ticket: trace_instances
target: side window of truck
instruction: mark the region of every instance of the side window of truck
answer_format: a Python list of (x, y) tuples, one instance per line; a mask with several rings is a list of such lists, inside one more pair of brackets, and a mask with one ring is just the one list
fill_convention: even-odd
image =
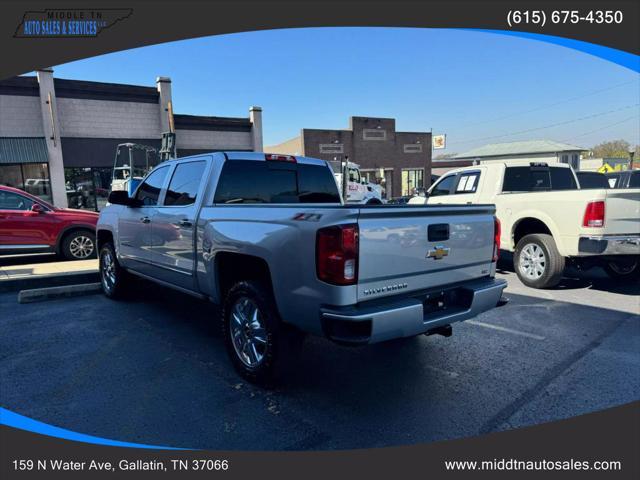
[(507, 167), (505, 171), (502, 192), (522, 192), (541, 191), (570, 190), (577, 189), (577, 184), (571, 169), (558, 167), (537, 167), (520, 166), (516, 167)]
[(573, 172), (568, 168), (557, 168), (551, 167), (550, 170), (551, 186), (551, 190), (573, 190), (578, 188), (575, 179)]
[(200, 185), (203, 178), (206, 165), (206, 161), (196, 161), (177, 164), (175, 169), (165, 195), (164, 206), (184, 206), (191, 205), (195, 203)]
[(458, 176), (458, 180), (457, 185), (455, 190), (455, 194), (471, 194), (476, 192), (477, 190), (480, 177), (480, 172), (471, 172), (467, 173), (463, 173)]
[(166, 166), (157, 169), (150, 174), (139, 187), (136, 192), (135, 198), (140, 201), (145, 206), (153, 206), (157, 205), (161, 190), (168, 172), (169, 168)]
[(430, 196), (438, 196), (449, 195), (454, 184), (456, 177), (455, 173), (452, 175), (446, 176), (439, 181), (430, 192)]

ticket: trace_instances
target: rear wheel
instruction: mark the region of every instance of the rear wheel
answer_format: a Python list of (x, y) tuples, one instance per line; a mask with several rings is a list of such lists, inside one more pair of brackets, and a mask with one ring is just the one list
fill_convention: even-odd
[(523, 237), (517, 244), (514, 254), (514, 265), (516, 273), (521, 281), (527, 286), (540, 289), (554, 287), (559, 283), (562, 277), (565, 265), (565, 260), (558, 251), (554, 240), (552, 236), (547, 234), (531, 234)]
[(608, 261), (604, 263), (604, 268), (606, 272), (611, 278), (623, 280), (626, 279), (635, 279), (640, 277), (640, 262), (638, 257), (629, 257), (631, 258), (619, 259), (621, 260)]
[(127, 283), (129, 279), (129, 274), (120, 265), (117, 259), (114, 247), (111, 243), (105, 243), (100, 250), (99, 261), (99, 265), (100, 279), (103, 292), (108, 298), (117, 299), (122, 297)]
[(365, 203), (368, 205), (381, 205), (382, 203), (379, 199), (375, 198), (371, 198)]
[(69, 233), (65, 236), (62, 243), (61, 250), (65, 258), (69, 260), (84, 260), (96, 257), (96, 239), (94, 233), (88, 230), (77, 230)]
[(302, 343), (302, 334), (282, 322), (277, 311), (270, 289), (256, 281), (240, 281), (233, 286), (226, 295), (222, 315), (224, 339), (228, 354), (236, 370), (245, 378), (251, 382), (263, 385), (269, 385), (281, 378), (286, 366), (292, 362), (293, 353)]

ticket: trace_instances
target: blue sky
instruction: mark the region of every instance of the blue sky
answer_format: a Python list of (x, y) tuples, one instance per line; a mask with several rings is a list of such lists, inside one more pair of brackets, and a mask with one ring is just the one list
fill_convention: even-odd
[(621, 139), (640, 144), (640, 74), (601, 59), (568, 48), (536, 41), (489, 33), (444, 29), (368, 28), (308, 28), (231, 34), (169, 43), (100, 56), (55, 67), (56, 77), (148, 85), (153, 85), (157, 75), (172, 77), (174, 112), (220, 116), (248, 116), (249, 105), (263, 106), (265, 146), (297, 136), (301, 128), (347, 128), (350, 115), (396, 117), (398, 130), (447, 133), (448, 147), (443, 153), (459, 153), (487, 143), (545, 138), (590, 147), (604, 140)]

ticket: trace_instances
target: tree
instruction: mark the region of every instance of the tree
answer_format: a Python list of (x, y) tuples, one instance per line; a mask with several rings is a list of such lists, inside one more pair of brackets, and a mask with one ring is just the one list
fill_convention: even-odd
[[(601, 143), (591, 148), (592, 156), (596, 158), (628, 158), (631, 145), (630, 143), (624, 140), (614, 140)], [(637, 161), (637, 158), (639, 147), (635, 145), (636, 156), (635, 160)]]

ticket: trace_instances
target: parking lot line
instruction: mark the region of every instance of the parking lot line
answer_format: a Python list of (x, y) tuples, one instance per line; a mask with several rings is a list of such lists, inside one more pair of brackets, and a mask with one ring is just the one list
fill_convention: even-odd
[(492, 329), (525, 337), (530, 338), (537, 340), (544, 340), (546, 337), (530, 333), (512, 329), (495, 325), (477, 321), (472, 320), (468, 320), (464, 323), (466, 323)]

